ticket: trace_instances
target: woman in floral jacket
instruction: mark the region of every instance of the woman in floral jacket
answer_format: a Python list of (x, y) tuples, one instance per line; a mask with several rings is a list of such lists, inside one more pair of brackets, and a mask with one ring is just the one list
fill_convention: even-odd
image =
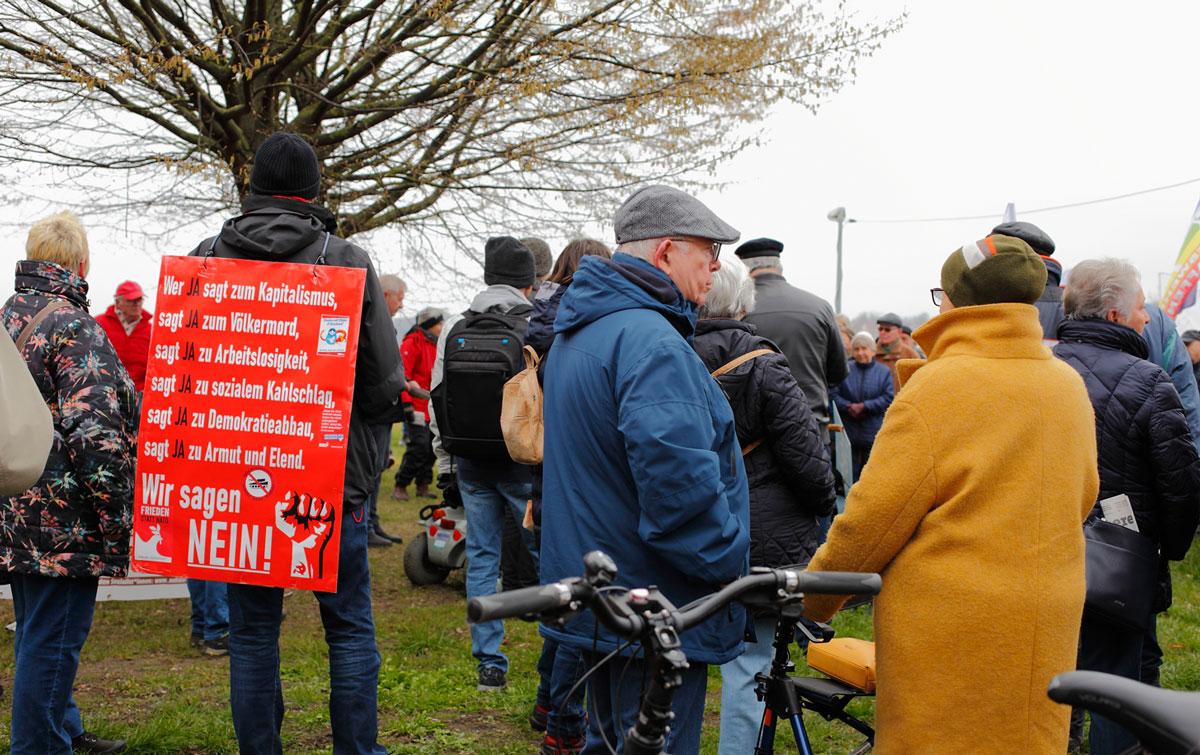
[(33, 487), (12, 497), (0, 497), (0, 581), (11, 583), (17, 623), (12, 701), (11, 737), (13, 752), (115, 752), (123, 743), (102, 740), (85, 732), (71, 692), (82, 646), (90, 629), (99, 576), (124, 576), (129, 560), (137, 398), (132, 383), (103, 330), (87, 311), (88, 248), (84, 230), (75, 217), (62, 212), (33, 225), (26, 244), (27, 259), (17, 263), (15, 293), (0, 310), (0, 321), (14, 342), (24, 341), (21, 352), (50, 410), (54, 426), (53, 445), (42, 476)]

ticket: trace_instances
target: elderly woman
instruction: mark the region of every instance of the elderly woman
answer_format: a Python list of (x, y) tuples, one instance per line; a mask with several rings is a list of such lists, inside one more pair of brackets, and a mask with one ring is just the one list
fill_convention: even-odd
[(832, 397), (842, 419), (852, 448), (853, 480), (857, 481), (868, 458), (876, 436), (882, 425), (884, 414), (893, 401), (894, 391), (890, 369), (875, 360), (875, 341), (871, 334), (864, 331), (855, 335), (851, 342), (851, 357), (848, 377), (832, 391)]
[[(1148, 346), (1140, 335), (1149, 319), (1136, 268), (1121, 259), (1084, 260), (1072, 270), (1064, 300), (1065, 321), (1059, 324), (1054, 352), (1082, 376), (1094, 409), (1101, 501), (1123, 494), (1128, 497), (1138, 532), (1155, 542), (1164, 559), (1181, 560), (1189, 549), (1197, 525), (1200, 494), (1200, 464), (1178, 395), (1168, 375), (1148, 358)], [(1085, 610), (1083, 617), (1078, 668), (1108, 672), (1134, 679), (1139, 678), (1142, 632), (1117, 626)], [(1137, 743), (1129, 732), (1100, 716), (1093, 716), (1089, 738), (1092, 755), (1122, 752)], [(1091, 515), (1103, 518), (1104, 511), (1098, 503)]]
[[(754, 280), (744, 277), (728, 262), (713, 275), (713, 284), (700, 313), (693, 345), (711, 372), (720, 373), (717, 379), (732, 407), (749, 483), (751, 543), (750, 565), (776, 567), (807, 562), (818, 545), (818, 518), (832, 513), (833, 481), (827, 450), (821, 441), (817, 423), (784, 357), (770, 341), (756, 335), (754, 327), (741, 320), (754, 307)], [(764, 615), (755, 618), (756, 642), (748, 643), (745, 654), (723, 665), (719, 752), (740, 755), (754, 750), (762, 708), (754, 692), (756, 673), (769, 671), (776, 616)]]
[(17, 625), (12, 691), (11, 744), (13, 752), (61, 753), (118, 751), (124, 743), (99, 739), (85, 731), (71, 692), (81, 649), (90, 631), (99, 576), (123, 576), (128, 568), (131, 527), (136, 391), (104, 331), (87, 311), (89, 254), (85, 232), (75, 216), (63, 212), (33, 224), (26, 242), (27, 259), (17, 263), (14, 295), (0, 309), (0, 322), (19, 347), (54, 420), (54, 441), (41, 478), (28, 490), (0, 500), (0, 579), (10, 583)]
[[(1025, 242), (996, 234), (955, 251), (945, 262), (934, 298), (942, 313), (913, 333), (930, 358), (899, 362), (902, 386), (876, 439), (872, 458), (808, 568), (815, 570), (880, 572), (885, 586), (875, 601), (874, 620), (877, 658), (876, 753), (1062, 753), (1067, 745), (1069, 709), (1049, 701), (1044, 690), (1054, 674), (1074, 668), (1084, 589), (1084, 545), (1081, 525), (1098, 490), (1092, 410), (1081, 378), (1044, 347), (1035, 303), (1046, 284), (1045, 266)], [(846, 598), (806, 596), (806, 614), (828, 621)]]

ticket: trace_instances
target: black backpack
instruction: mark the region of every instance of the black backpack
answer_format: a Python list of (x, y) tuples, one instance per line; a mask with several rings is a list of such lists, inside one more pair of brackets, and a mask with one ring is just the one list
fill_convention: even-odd
[(504, 384), (524, 368), (523, 348), (531, 306), (519, 305), (506, 313), (492, 312), (478, 313), (468, 310), (447, 336), (443, 360), (442, 382), (430, 393), (443, 449), (454, 455), (473, 460), (511, 461), (501, 432), (500, 419)]

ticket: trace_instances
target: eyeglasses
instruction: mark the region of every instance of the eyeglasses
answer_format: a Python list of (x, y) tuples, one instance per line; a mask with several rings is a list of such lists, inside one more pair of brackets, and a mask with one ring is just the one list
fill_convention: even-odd
[(717, 242), (706, 239), (678, 237), (671, 237), (670, 240), (675, 241), (689, 242), (705, 249), (708, 253), (711, 261), (717, 261), (721, 252), (722, 244)]
[(945, 290), (939, 287), (935, 287), (930, 289), (931, 298), (934, 305), (940, 307), (944, 300)]

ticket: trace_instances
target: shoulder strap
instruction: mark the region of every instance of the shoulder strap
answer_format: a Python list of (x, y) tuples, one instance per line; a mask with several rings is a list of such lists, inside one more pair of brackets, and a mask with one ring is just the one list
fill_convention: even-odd
[(776, 353), (775, 351), (766, 348), (762, 348), (745, 353), (723, 365), (711, 373), (712, 377), (717, 378), (735, 369), (739, 366), (759, 356), (767, 355)]
[(71, 306), (67, 301), (60, 299), (52, 300), (36, 314), (22, 330), (19, 335), (15, 343), (17, 350), (22, 351), (26, 343), (38, 325), (56, 310)]

